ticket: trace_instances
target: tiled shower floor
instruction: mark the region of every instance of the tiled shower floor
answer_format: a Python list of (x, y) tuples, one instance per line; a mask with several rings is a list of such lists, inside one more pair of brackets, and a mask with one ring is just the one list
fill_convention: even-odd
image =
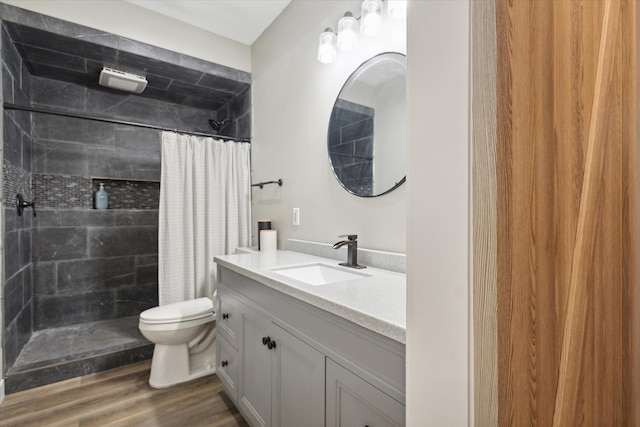
[(31, 338), (24, 347), (9, 373), (19, 372), (47, 365), (57, 364), (62, 362), (81, 359), (95, 355), (114, 352), (144, 345), (149, 343), (140, 333), (138, 327), (138, 315), (114, 320), (98, 321), (82, 324), (43, 330), (34, 332)]
[(30, 340), (24, 347), (13, 366), (7, 372), (7, 393), (20, 391), (42, 385), (147, 359), (152, 355), (153, 345), (142, 336), (138, 329), (138, 316), (111, 320), (90, 322), (83, 324), (55, 328), (34, 332)]

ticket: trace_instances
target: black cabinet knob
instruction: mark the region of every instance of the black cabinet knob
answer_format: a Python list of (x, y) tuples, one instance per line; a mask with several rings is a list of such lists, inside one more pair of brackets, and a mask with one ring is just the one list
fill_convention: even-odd
[(221, 362), (221, 366), (224, 367), (226, 367), (228, 365), (228, 361), (225, 360)]
[(269, 341), (267, 344), (268, 349), (270, 350), (275, 348), (276, 346), (276, 342), (274, 341)]
[(227, 319), (229, 318), (229, 314), (227, 313), (223, 313), (222, 315), (222, 319)]
[(263, 345), (269, 345), (267, 344), (271, 342), (271, 341), (270, 337), (266, 336), (268, 337), (263, 337), (262, 340)]

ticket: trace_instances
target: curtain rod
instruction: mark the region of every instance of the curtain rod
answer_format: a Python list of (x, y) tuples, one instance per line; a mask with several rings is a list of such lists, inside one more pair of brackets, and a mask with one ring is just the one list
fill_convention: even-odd
[(84, 119), (108, 123), (125, 125), (164, 131), (200, 136), (206, 136), (226, 140), (230, 140), (243, 143), (250, 143), (249, 139), (214, 134), (203, 132), (185, 130), (135, 122), (108, 118), (94, 115), (73, 113), (42, 107), (33, 107), (20, 105), (9, 103), (4, 103), (3, 108), (7, 110), (16, 110), (54, 115), (58, 116)]

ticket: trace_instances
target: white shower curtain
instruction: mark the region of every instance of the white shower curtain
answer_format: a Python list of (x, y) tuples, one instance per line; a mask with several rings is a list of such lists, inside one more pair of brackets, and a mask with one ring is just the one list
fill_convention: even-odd
[(216, 267), (212, 257), (232, 253), (236, 247), (250, 246), (250, 145), (246, 143), (225, 142), (211, 138), (162, 132), (162, 161), (159, 218), (159, 301), (160, 305), (212, 295), (215, 288)]

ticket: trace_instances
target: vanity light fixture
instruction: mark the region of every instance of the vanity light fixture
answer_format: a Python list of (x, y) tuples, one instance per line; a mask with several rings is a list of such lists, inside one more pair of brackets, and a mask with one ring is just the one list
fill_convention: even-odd
[(334, 62), (336, 58), (337, 54), (337, 50), (336, 43), (337, 37), (331, 28), (326, 28), (320, 35), (319, 39), (318, 54), (318, 61), (322, 63), (328, 64)]
[[(345, 12), (343, 17), (338, 21), (338, 31), (336, 35), (331, 28), (326, 28), (320, 35), (318, 49), (318, 61), (327, 64), (334, 62), (337, 57), (337, 50), (346, 51), (354, 50), (358, 42), (358, 24), (359, 26), (359, 32), (368, 37), (372, 37), (378, 35), (383, 24), (383, 18), (382, 14), (384, 6), (383, 0), (363, 0), (361, 4), (361, 17), (355, 18), (350, 11)], [(407, 0), (385, 0), (388, 16), (398, 20), (406, 17)]]
[(343, 51), (351, 51), (357, 45), (358, 37), (358, 33), (357, 28), (358, 24), (356, 18), (354, 18), (351, 12), (347, 11), (338, 23), (337, 48)]
[(379, 32), (382, 25), (382, 11), (383, 5), (382, 0), (364, 0), (361, 9), (361, 22), (360, 29), (363, 35), (369, 37), (376, 36)]
[(388, 0), (387, 11), (388, 16), (395, 19), (401, 19), (406, 17), (407, 4), (407, 0)]

